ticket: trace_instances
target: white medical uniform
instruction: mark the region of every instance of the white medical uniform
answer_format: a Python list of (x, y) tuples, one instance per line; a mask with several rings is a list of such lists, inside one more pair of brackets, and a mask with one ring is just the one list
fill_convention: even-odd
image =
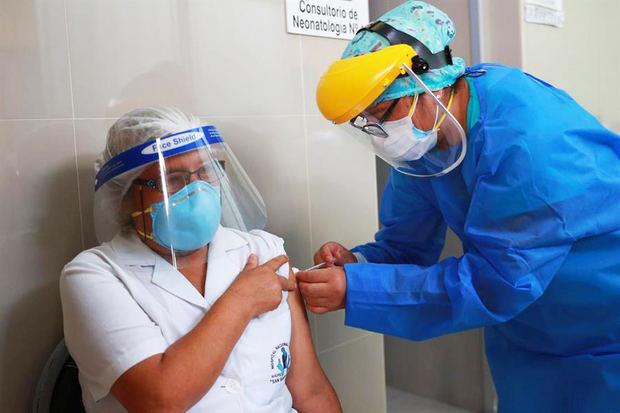
[[(176, 341), (192, 330), (214, 303), (226, 290), (244, 267), (250, 254), (257, 254), (260, 264), (284, 252), (282, 239), (263, 231), (243, 232), (220, 227), (209, 246), (205, 296), (201, 295), (188, 280), (164, 259), (150, 249), (133, 233), (120, 233), (110, 242), (83, 252), (64, 267), (60, 282), (66, 345), (78, 365), (83, 401), (87, 412), (126, 412), (124, 408), (108, 391), (121, 374), (144, 359), (163, 352)], [(290, 365), (291, 316), (284, 291), (282, 301), (276, 309), (251, 320), (234, 348), (218, 378), (205, 396), (188, 411), (193, 412), (294, 412), (291, 396), (284, 381)], [(289, 267), (287, 263), (278, 270), (278, 274), (287, 277)]]

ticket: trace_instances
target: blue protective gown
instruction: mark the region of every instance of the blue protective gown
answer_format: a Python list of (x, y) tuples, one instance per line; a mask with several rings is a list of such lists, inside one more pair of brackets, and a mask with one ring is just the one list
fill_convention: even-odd
[[(347, 277), (346, 325), (417, 340), (484, 326), (486, 349), (502, 412), (549, 412), (620, 411), (620, 137), (608, 130), (564, 92), (517, 69), (485, 64), (486, 75), (468, 80), (479, 100), (479, 117), (468, 129), (468, 154), (460, 166), (444, 177), (423, 180), (392, 171), (382, 198), (380, 218), (384, 226), (376, 235), (376, 241), (352, 249), (361, 252), (370, 263), (344, 265)], [(464, 256), (438, 261), (448, 225), (463, 240)]]

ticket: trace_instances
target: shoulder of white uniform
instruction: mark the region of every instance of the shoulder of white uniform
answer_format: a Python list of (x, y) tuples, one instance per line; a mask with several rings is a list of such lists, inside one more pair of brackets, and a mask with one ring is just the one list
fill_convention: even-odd
[(225, 229), (236, 235), (244, 240), (249, 244), (251, 252), (257, 254), (262, 262), (272, 258), (277, 255), (284, 254), (284, 240), (281, 238), (275, 235), (265, 231), (256, 229), (246, 232), (230, 228)]
[(86, 299), (91, 294), (99, 290), (102, 284), (113, 283), (118, 282), (106, 252), (107, 248), (104, 244), (87, 250), (80, 253), (62, 268), (58, 282), (60, 295), (63, 305), (67, 302), (73, 302)]
[(108, 244), (104, 242), (104, 244), (85, 250), (81, 252), (64, 266), (61, 272), (61, 281), (67, 277), (96, 272), (106, 272), (111, 274), (110, 256), (112, 251)]
[[(246, 232), (232, 229), (228, 229), (229, 231), (233, 231), (236, 235), (244, 239), (249, 247), (248, 255), (251, 253), (257, 255), (259, 264), (262, 264), (272, 259), (277, 256), (286, 254), (284, 247), (284, 240), (277, 236), (268, 232), (260, 230), (253, 230)], [(287, 278), (289, 270), (289, 264), (287, 262), (277, 270), (278, 274)]]
[(284, 240), (277, 236), (268, 232), (261, 230), (255, 229), (248, 233), (252, 238), (256, 242), (261, 242), (267, 245), (271, 248), (275, 250), (283, 250)]

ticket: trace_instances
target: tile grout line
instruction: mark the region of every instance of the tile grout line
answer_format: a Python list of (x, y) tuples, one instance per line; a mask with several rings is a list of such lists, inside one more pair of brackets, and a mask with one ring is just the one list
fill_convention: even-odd
[[(302, 110), (303, 115), (302, 117), (304, 138), (305, 154), (306, 178), (306, 187), (308, 207), (309, 233), (311, 253), (312, 253), (313, 243), (313, 237), (312, 233), (313, 231), (312, 222), (310, 186), (309, 156), (308, 149), (309, 148), (308, 141), (308, 133), (306, 113), (305, 91), (303, 57), (303, 44), (301, 35), (298, 35), (300, 56), (299, 54), (301, 88)], [(313, 319), (315, 339), (317, 344), (319, 339), (318, 317), (315, 316), (311, 318)]]
[(313, 245), (312, 226), (311, 201), (310, 188), (309, 154), (308, 151), (309, 146), (308, 137), (308, 131), (306, 115), (305, 91), (303, 62), (303, 52), (302, 37), (298, 35), (299, 39), (300, 61), (301, 96), (302, 99), (303, 125), (305, 152), (306, 180), (306, 185), (308, 204), (308, 214), (310, 229), (309, 233), (310, 237), (310, 242), (311, 250)]
[[(298, 117), (321, 118), (321, 116), (317, 114), (308, 114), (301, 113), (297, 114), (255, 114), (233, 115), (194, 115), (200, 118), (208, 119), (209, 118), (222, 118), (226, 119), (245, 118), (293, 118)], [(113, 117), (72, 117), (68, 118), (6, 118), (0, 119), (0, 123), (5, 122), (16, 122), (39, 121), (66, 121), (77, 120), (75, 121), (84, 120), (116, 120), (119, 118)]]
[(365, 338), (370, 337), (374, 334), (372, 333), (365, 333), (360, 336), (350, 339), (332, 346), (318, 352), (319, 356), (320, 355), (348, 345), (361, 340)]
[(74, 119), (72, 118), (18, 118), (10, 119), (12, 118), (8, 118), (6, 119), (0, 119), (0, 122), (14, 122), (35, 121), (70, 121)]
[(71, 64), (69, 36), (68, 19), (66, 0), (63, 0), (65, 23), (65, 33), (67, 48), (67, 56), (69, 75), (69, 83), (71, 103), (74, 152), (75, 167), (76, 173), (77, 194), (78, 208), (80, 224), (80, 235), (82, 250), (85, 248), (84, 224), (81, 200), (81, 194), (78, 157), (77, 144), (76, 126), (75, 109), (73, 89), (72, 70)]
[(234, 115), (236, 114), (230, 115), (222, 114), (200, 115), (194, 115), (203, 118), (224, 118), (228, 119), (243, 118), (292, 118), (296, 117), (305, 116), (305, 113), (292, 113), (286, 114), (246, 114)]

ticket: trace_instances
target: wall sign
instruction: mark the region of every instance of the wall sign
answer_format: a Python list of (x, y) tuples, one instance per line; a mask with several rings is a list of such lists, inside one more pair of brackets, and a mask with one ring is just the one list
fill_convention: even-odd
[(357, 31), (369, 22), (368, 0), (286, 0), (287, 32), (291, 33), (341, 39), (352, 39)]
[(525, 0), (525, 4), (528, 5), (540, 6), (549, 9), (557, 11), (563, 11), (563, 1), (561, 0)]
[(548, 25), (558, 27), (564, 27), (564, 14), (562, 0), (525, 0), (524, 16), (525, 22)]

